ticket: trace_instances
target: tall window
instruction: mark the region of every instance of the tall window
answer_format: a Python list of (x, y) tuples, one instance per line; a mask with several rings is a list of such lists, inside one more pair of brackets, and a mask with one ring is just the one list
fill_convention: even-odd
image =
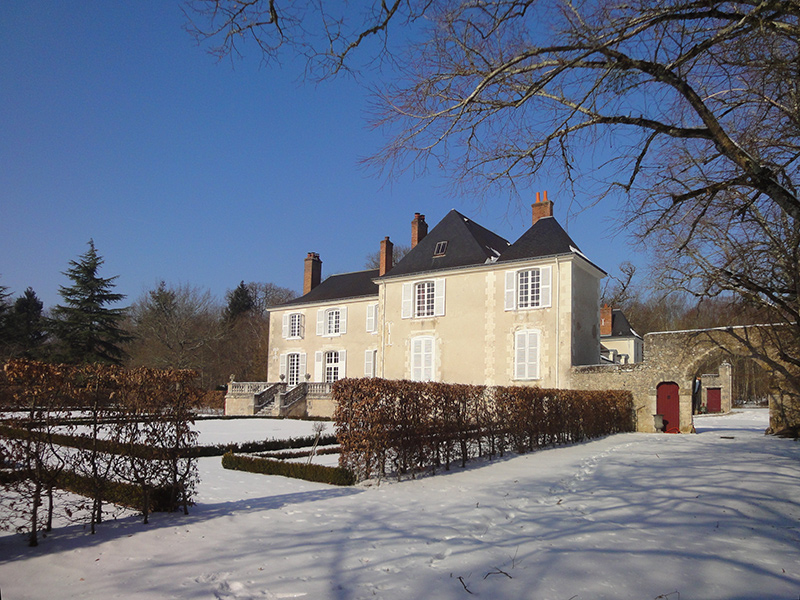
[(346, 333), (347, 307), (334, 307), (336, 308), (319, 309), (317, 315), (317, 335), (324, 336), (338, 336)]
[(540, 333), (536, 330), (522, 330), (515, 333), (514, 366), (514, 379), (519, 380), (524, 380), (539, 379), (539, 345)]
[(401, 315), (402, 319), (436, 317), (445, 316), (445, 278), (423, 281), (402, 283), (402, 298)]
[(542, 308), (551, 306), (551, 267), (546, 266), (517, 271), (506, 272), (505, 291), (505, 310)]
[(300, 366), (300, 353), (292, 353), (288, 355), (287, 366), (287, 382), (289, 386), (295, 386), (299, 384), (301, 379)]
[(411, 339), (411, 379), (415, 381), (432, 381), (434, 378), (434, 347), (435, 341), (433, 337), (429, 336), (416, 337)]
[(302, 339), (304, 335), (304, 315), (301, 313), (283, 314), (283, 337), (286, 339)]
[(301, 338), (303, 334), (302, 327), (303, 315), (298, 313), (290, 315), (290, 337)]
[(540, 290), (541, 277), (539, 269), (533, 269), (528, 271), (520, 271), (518, 274), (518, 300), (517, 304), (518, 308), (528, 308), (540, 306)]
[(336, 381), (340, 378), (340, 372), (339, 351), (330, 351), (325, 353), (325, 383), (332, 383)]
[(326, 324), (325, 329), (326, 335), (334, 335), (340, 333), (340, 313), (339, 309), (329, 309), (326, 314)]
[(426, 281), (415, 284), (415, 296), (416, 300), (415, 307), (415, 317), (426, 317), (434, 315), (435, 289), (435, 285), (433, 281)]

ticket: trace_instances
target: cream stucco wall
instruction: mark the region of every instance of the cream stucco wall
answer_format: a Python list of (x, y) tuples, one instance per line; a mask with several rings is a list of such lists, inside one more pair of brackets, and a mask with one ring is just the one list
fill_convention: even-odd
[[(598, 312), (600, 271), (588, 264), (576, 266), (582, 259), (571, 256), (500, 264), (492, 264), (452, 271), (388, 279), (380, 282), (381, 332), (378, 375), (392, 379), (411, 379), (411, 339), (417, 336), (432, 336), (435, 342), (433, 379), (446, 382), (493, 385), (526, 384), (548, 387), (564, 387), (568, 381), (570, 369), (574, 364), (593, 364), (599, 362)], [(552, 270), (551, 306), (543, 308), (505, 310), (505, 272), (540, 266), (550, 266)], [(445, 315), (427, 318), (401, 318), (403, 284), (434, 279), (445, 279)], [(536, 330), (540, 333), (539, 362), (539, 379), (516, 380), (514, 376), (514, 336), (518, 330)]]
[[(306, 354), (306, 372), (311, 375), (310, 382), (323, 382), (323, 376), (315, 372), (315, 352), (346, 351), (345, 373), (340, 373), (340, 377), (364, 377), (365, 353), (366, 349), (377, 350), (379, 341), (378, 322), (376, 318), (376, 330), (373, 334), (367, 331), (367, 307), (378, 303), (378, 296), (372, 297), (353, 299), (327, 303), (319, 303), (272, 309), (270, 313), (270, 348), (268, 360), (268, 380), (274, 382), (279, 381), (280, 369), (280, 355), (293, 352)], [(347, 321), (345, 333), (333, 336), (316, 335), (317, 311), (335, 307), (347, 308)], [(304, 315), (305, 329), (303, 337), (299, 339), (284, 339), (283, 334), (283, 314), (299, 313)]]

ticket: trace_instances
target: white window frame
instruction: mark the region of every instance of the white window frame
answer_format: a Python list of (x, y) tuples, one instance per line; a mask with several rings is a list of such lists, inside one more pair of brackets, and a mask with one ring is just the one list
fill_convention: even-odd
[[(306, 372), (307, 360), (306, 354), (301, 352), (291, 352), (280, 355), (280, 363), (279, 367), (280, 373), (283, 377), (285, 382), (292, 387), (304, 381)], [(293, 357), (296, 357), (297, 365), (296, 381), (292, 380), (293, 371), (292, 367)]]
[[(505, 272), (505, 310), (526, 310), (550, 307), (552, 298), (552, 266), (543, 266)], [(535, 288), (531, 282), (536, 281)]]
[[(317, 335), (325, 337), (337, 337), (346, 333), (347, 327), (347, 306), (343, 307), (332, 307), (318, 310), (317, 315)], [(334, 321), (336, 312), (338, 315), (338, 321)], [(338, 322), (338, 329), (332, 325)]]
[(540, 330), (533, 329), (529, 330), (519, 330), (514, 333), (514, 380), (536, 380), (540, 379), (541, 334)]
[(303, 313), (285, 313), (282, 318), (282, 335), (284, 339), (304, 339), (305, 323), (305, 318)]
[[(445, 316), (445, 278), (438, 279), (429, 279), (412, 282), (402, 283), (401, 313), (401, 318), (405, 319), (412, 318), (429, 318)], [(423, 286), (429, 290), (432, 290), (432, 312), (419, 310), (418, 301), (419, 290)], [(428, 301), (425, 306), (429, 306)], [(428, 296), (426, 292), (426, 301)]]
[(435, 369), (435, 338), (432, 336), (417, 336), (410, 339), (410, 379), (413, 381), (434, 381)]

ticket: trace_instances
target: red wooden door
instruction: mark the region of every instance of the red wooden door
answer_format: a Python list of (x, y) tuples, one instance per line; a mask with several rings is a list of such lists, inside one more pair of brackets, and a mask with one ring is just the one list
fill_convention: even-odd
[(710, 413), (717, 413), (721, 412), (721, 388), (707, 388), (707, 411)]
[(656, 410), (657, 414), (663, 415), (664, 431), (670, 433), (678, 433), (680, 430), (680, 423), (679, 386), (673, 382), (665, 382), (658, 385), (657, 390), (657, 405)]

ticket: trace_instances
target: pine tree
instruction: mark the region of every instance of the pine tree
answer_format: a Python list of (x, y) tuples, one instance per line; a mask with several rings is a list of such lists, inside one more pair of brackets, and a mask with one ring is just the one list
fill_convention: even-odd
[(29, 358), (41, 358), (41, 348), (46, 338), (45, 325), (45, 320), (42, 314), (43, 304), (32, 288), (28, 287), (21, 297), (17, 298), (8, 317), (8, 330), (14, 356)]
[(70, 268), (64, 273), (74, 284), (60, 287), (59, 293), (65, 301), (64, 305), (57, 305), (53, 310), (52, 328), (59, 341), (59, 360), (70, 363), (121, 363), (125, 353), (120, 346), (132, 338), (120, 325), (125, 317), (125, 309), (113, 308), (108, 306), (124, 299), (124, 295), (112, 292), (116, 277), (102, 278), (97, 274), (104, 260), (98, 255), (93, 240), (89, 240), (89, 250), (76, 261), (70, 261)]
[(0, 285), (0, 359), (6, 358), (9, 351), (11, 338), (10, 321), (11, 306), (7, 299), (11, 296), (6, 286)]
[(224, 317), (226, 322), (230, 323), (236, 320), (240, 316), (252, 312), (255, 307), (255, 299), (249, 287), (242, 280), (239, 285), (233, 290), (228, 292), (226, 295), (228, 303), (225, 309)]

